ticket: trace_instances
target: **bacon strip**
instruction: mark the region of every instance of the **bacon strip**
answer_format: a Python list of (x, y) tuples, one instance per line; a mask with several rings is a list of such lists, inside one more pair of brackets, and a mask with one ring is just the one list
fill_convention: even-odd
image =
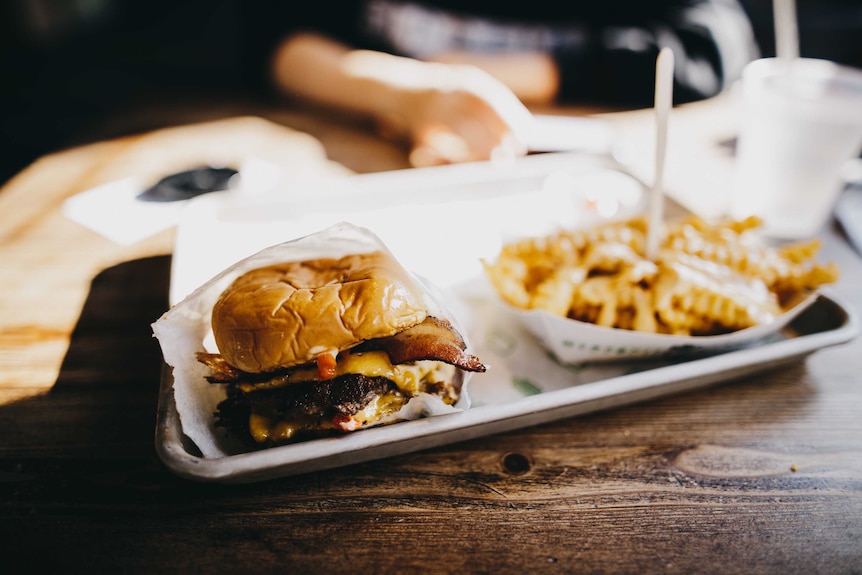
[[(394, 365), (424, 360), (436, 360), (456, 366), (466, 371), (485, 372), (487, 367), (475, 356), (465, 352), (466, 344), (461, 336), (448, 321), (429, 316), (423, 322), (393, 336), (369, 340), (355, 347), (352, 351), (385, 351)], [(218, 354), (198, 353), (196, 359), (212, 370), (206, 379), (211, 383), (256, 383), (267, 382), (275, 386), (286, 380), (294, 369), (265, 373), (248, 373), (231, 366)]]
[(393, 336), (371, 340), (362, 344), (362, 350), (381, 350), (387, 352), (393, 365), (423, 360), (435, 360), (445, 362), (467, 371), (478, 372), (486, 372), (486, 366), (475, 356), (465, 352), (466, 344), (461, 336), (448, 321), (429, 316), (423, 322)]
[(273, 372), (251, 373), (240, 370), (230, 365), (221, 355), (202, 352), (196, 353), (196, 359), (212, 371), (205, 377), (209, 383), (220, 384), (236, 383), (255, 384), (267, 383), (271, 387), (278, 387), (288, 381), (292, 370), (281, 370)]

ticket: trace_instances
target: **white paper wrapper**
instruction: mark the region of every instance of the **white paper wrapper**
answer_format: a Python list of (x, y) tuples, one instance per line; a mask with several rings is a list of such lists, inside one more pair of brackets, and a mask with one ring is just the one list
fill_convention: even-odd
[(560, 362), (571, 365), (619, 360), (669, 356), (682, 357), (741, 348), (776, 334), (817, 299), (816, 291), (771, 322), (725, 334), (710, 336), (691, 336), (660, 334), (605, 327), (554, 315), (543, 310), (523, 310), (504, 304), (517, 318)]
[[(220, 295), (237, 277), (250, 270), (279, 262), (304, 260), (322, 257), (334, 257), (382, 250), (391, 253), (377, 236), (367, 229), (343, 222), (310, 235), (269, 247), (232, 265), (198, 288), (152, 324), (153, 331), (160, 344), (165, 362), (172, 368), (174, 398), (184, 434), (192, 440), (205, 458), (220, 458), (236, 453), (239, 449), (237, 443), (226, 435), (224, 430), (215, 427), (215, 413), (218, 403), (225, 398), (225, 386), (211, 384), (205, 380), (208, 369), (194, 358), (199, 351), (217, 352), (211, 330), (211, 310)], [(465, 372), (461, 395), (456, 405), (447, 405), (437, 396), (422, 394), (409, 401), (398, 413), (386, 420), (412, 419), (455, 413), (469, 408), (470, 402), (467, 385), (470, 374)], [(460, 327), (459, 319), (452, 314), (427, 282), (417, 279), (430, 314), (449, 319), (465, 338), (467, 333)]]

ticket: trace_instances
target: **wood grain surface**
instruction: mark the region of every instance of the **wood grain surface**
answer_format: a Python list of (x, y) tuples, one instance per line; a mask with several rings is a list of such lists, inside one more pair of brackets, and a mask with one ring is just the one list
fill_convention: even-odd
[[(823, 350), (801, 362), (699, 391), (384, 460), (248, 485), (208, 485), (179, 478), (162, 467), (153, 448), (161, 356), (149, 326), (167, 307), (173, 233), (169, 230), (132, 246), (118, 246), (64, 218), (59, 209), (63, 198), (130, 171), (144, 170), (153, 175), (199, 159), (211, 142), (198, 125), (93, 143), (44, 157), (5, 185), (0, 198), (0, 572), (185, 573), (861, 573), (862, 562), (862, 340)], [(270, 122), (244, 116), (217, 123), (221, 142), (234, 141), (234, 155), (255, 146), (278, 148), (328, 170), (375, 171), (405, 167), (402, 150), (360, 129), (301, 111), (269, 113)], [(837, 262), (843, 275), (834, 292), (856, 308), (862, 305), (862, 261), (835, 227), (824, 230), (822, 258)]]

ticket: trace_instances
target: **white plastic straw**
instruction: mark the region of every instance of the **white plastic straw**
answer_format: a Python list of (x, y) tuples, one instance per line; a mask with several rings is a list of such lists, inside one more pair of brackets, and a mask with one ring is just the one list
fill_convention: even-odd
[(774, 23), (776, 47), (776, 56), (780, 59), (788, 63), (799, 57), (799, 48), (798, 27), (795, 0), (773, 0)]
[(672, 105), (674, 58), (672, 50), (664, 47), (657, 56), (655, 87), (655, 116), (656, 122), (655, 163), (655, 176), (649, 200), (648, 227), (646, 250), (646, 255), (649, 260), (654, 260), (657, 254), (659, 241), (663, 227), (664, 205), (663, 179), (666, 149), (668, 120)]

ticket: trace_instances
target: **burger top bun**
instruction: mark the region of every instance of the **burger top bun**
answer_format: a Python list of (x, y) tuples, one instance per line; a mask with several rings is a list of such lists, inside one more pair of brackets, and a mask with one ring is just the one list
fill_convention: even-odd
[(244, 371), (256, 373), (307, 363), (326, 351), (347, 349), (365, 340), (393, 335), (423, 321), (427, 314), (423, 298), (403, 268), (388, 254), (379, 251), (342, 257), (280, 263), (252, 270), (237, 278), (221, 295), (212, 310), (212, 324), (215, 340), (221, 354), (228, 363)]

